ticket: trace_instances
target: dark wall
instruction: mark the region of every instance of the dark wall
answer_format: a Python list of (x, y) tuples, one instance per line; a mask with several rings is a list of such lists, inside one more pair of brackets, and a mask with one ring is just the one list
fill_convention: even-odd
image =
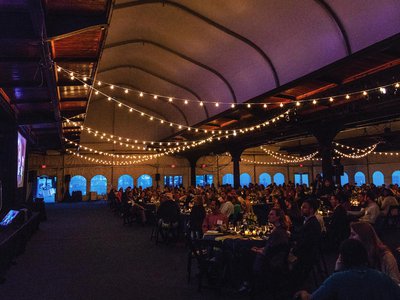
[(5, 111), (0, 106), (0, 179), (2, 183), (2, 211), (10, 208), (16, 204), (17, 184), (16, 171), (17, 173), (17, 127), (15, 118)]

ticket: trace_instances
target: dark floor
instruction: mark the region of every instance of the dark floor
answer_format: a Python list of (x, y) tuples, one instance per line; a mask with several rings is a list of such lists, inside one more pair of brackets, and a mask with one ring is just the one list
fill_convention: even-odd
[[(37, 299), (176, 299), (248, 299), (248, 296), (239, 296), (230, 291), (224, 291), (219, 297), (213, 290), (204, 290), (201, 294), (197, 291), (194, 277), (190, 285), (186, 280), (186, 257), (187, 251), (183, 243), (175, 245), (157, 245), (150, 240), (151, 226), (142, 227), (138, 225), (123, 227), (121, 218), (113, 214), (104, 203), (71, 203), (47, 205), (48, 221), (41, 223), (39, 230), (29, 242), (25, 253), (16, 259), (17, 264), (11, 267), (6, 276), (6, 282), (0, 286), (0, 300)], [(329, 266), (334, 261), (329, 258)]]

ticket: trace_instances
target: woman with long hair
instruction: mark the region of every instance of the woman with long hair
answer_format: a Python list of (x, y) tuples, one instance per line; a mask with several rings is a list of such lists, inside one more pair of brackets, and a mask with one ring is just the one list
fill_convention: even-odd
[[(352, 239), (357, 239), (363, 243), (367, 250), (368, 256), (369, 266), (378, 270), (384, 273), (390, 277), (398, 284), (400, 284), (400, 275), (396, 260), (389, 248), (385, 245), (380, 240), (371, 224), (364, 222), (354, 222), (349, 225), (351, 230), (350, 237)], [(336, 270), (340, 270), (341, 266), (340, 257), (339, 258), (336, 265)]]

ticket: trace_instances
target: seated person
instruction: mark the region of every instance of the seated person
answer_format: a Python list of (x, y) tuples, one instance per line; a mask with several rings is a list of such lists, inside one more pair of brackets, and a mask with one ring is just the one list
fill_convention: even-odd
[(202, 228), (203, 228), (203, 232), (205, 232), (209, 230), (215, 230), (219, 227), (223, 226), (227, 227), (228, 222), (228, 218), (223, 214), (220, 211), (220, 202), (215, 199), (213, 199), (210, 204), (211, 212), (211, 213), (206, 216), (203, 223)]
[[(363, 244), (367, 251), (368, 255), (369, 266), (384, 273), (390, 277), (395, 283), (400, 284), (400, 275), (396, 260), (392, 253), (387, 246), (383, 244), (377, 235), (373, 227), (369, 223), (363, 222), (355, 222), (350, 224), (351, 229), (350, 238), (358, 240)], [(339, 257), (338, 261), (337, 259), (335, 270), (342, 270), (342, 265)]]
[(220, 210), (222, 214), (223, 214), (229, 219), (230, 216), (233, 215), (234, 211), (233, 198), (231, 195), (227, 195), (227, 196), (223, 198), (221, 197), (219, 198), (220, 204), (221, 202)]
[(158, 223), (161, 228), (160, 232), (163, 238), (165, 237), (164, 229), (178, 228), (179, 222), (180, 209), (178, 204), (173, 200), (171, 193), (167, 193), (161, 196), (161, 203), (158, 209), (157, 214), (159, 221)]
[(397, 200), (393, 195), (393, 194), (390, 189), (385, 189), (383, 192), (383, 199), (381, 205), (381, 216), (387, 216), (390, 207), (399, 205), (398, 201)]
[(386, 275), (378, 271), (368, 268), (368, 256), (367, 251), (361, 242), (353, 239), (348, 239), (343, 242), (340, 248), (340, 259), (343, 265), (343, 270), (335, 273), (325, 280), (319, 288), (314, 292), (311, 295), (305, 291), (300, 291), (296, 293), (296, 299), (308, 300), (309, 299), (335, 299), (339, 300), (350, 299), (361, 299), (365, 300), (380, 299), (391, 300), (400, 299), (400, 287), (396, 284)]
[[(261, 273), (264, 268), (273, 273), (275, 269), (276, 272), (278, 268), (283, 268), (283, 260), (286, 264), (288, 248), (285, 249), (284, 257), (281, 256), (280, 250), (286, 246), (288, 247), (289, 243), (289, 235), (288, 230), (289, 226), (286, 220), (286, 217), (282, 209), (276, 208), (272, 208), (269, 213), (267, 221), (275, 227), (273, 229), (265, 243), (264, 247), (252, 247), (250, 255), (243, 261), (241, 268), (241, 274), (247, 279), (243, 283), (240, 289), (241, 292), (249, 288), (250, 285), (248, 280), (251, 276), (249, 266), (252, 266), (252, 271), (255, 276), (261, 275)], [(251, 259), (254, 262), (251, 264)]]
[(376, 220), (380, 214), (380, 210), (378, 205), (376, 204), (375, 199), (375, 195), (372, 191), (368, 191), (365, 195), (364, 198), (364, 202), (366, 206), (366, 207), (362, 208), (359, 212), (348, 211), (347, 214), (350, 215), (359, 217), (359, 221), (371, 223), (369, 224), (375, 224)]

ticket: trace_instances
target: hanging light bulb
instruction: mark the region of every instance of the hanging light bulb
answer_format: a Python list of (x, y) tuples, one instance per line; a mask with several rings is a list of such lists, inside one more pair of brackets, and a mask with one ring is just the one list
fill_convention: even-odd
[(215, 104), (216, 107), (219, 107), (219, 103), (217, 101)]
[(112, 85), (111, 84), (110, 89), (114, 89), (114, 85)]
[(347, 100), (350, 99), (350, 95), (348, 93), (345, 97)]
[(233, 102), (231, 105), (231, 108), (235, 108), (235, 104)]
[(267, 108), (267, 104), (263, 104), (263, 107), (266, 108)]
[(317, 105), (317, 101), (314, 99), (312, 103), (315, 105), (316, 103)]
[(101, 81), (98, 81), (98, 85), (101, 86), (102, 82), (101, 84)]
[(173, 98), (171, 96), (169, 99), (169, 102), (172, 102), (173, 100)]
[(296, 106), (300, 106), (300, 102), (298, 100), (296, 103)]
[(330, 97), (329, 100), (331, 102), (335, 101), (334, 100), (333, 97)]
[(156, 99), (159, 97), (156, 95), (154, 95), (153, 98)]
[(279, 107), (280, 106), (282, 108), (284, 106), (283, 103), (280, 103)]
[(367, 96), (369, 94), (365, 91), (364, 90), (362, 94), (364, 95), (362, 96)]
[(184, 104), (188, 104), (188, 100), (184, 100)]
[(200, 101), (200, 106), (203, 106), (204, 105), (202, 101)]
[(129, 90), (128, 92), (128, 89), (125, 89), (125, 93), (128, 94)]
[(251, 108), (251, 104), (249, 104), (251, 103), (247, 104), (247, 108)]
[(110, 101), (111, 101), (111, 97), (108, 97), (107, 100)]
[(142, 97), (143, 97), (143, 92), (140, 92), (139, 96)]

